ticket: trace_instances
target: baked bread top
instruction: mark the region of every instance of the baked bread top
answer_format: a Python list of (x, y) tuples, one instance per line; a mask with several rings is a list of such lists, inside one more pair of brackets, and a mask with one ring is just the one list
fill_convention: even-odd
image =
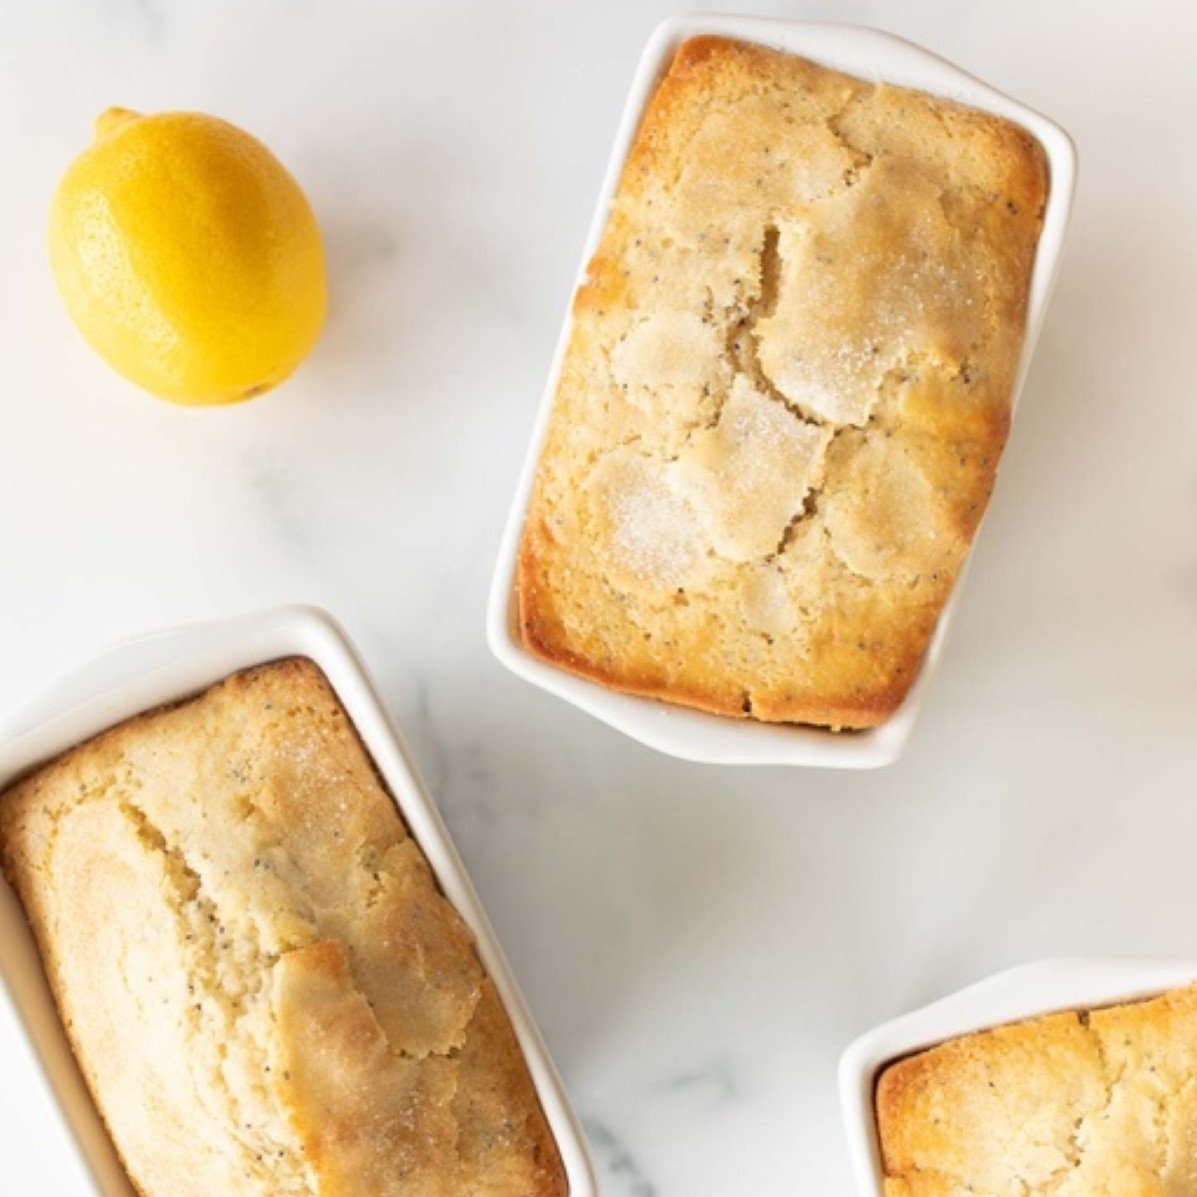
[(1190, 1197), (1197, 1192), (1197, 988), (1183, 988), (1148, 1001), (1089, 1011), (1065, 1012), (956, 1039), (888, 1067), (879, 1078), (876, 1101), (887, 1197), (1041, 1197)]
[(134, 1185), (144, 1197), (363, 1197), (563, 1197), (567, 1188), (561, 1164), (506, 1013), (474, 950), (471, 933), (438, 888), (418, 845), (409, 835), (342, 707), (315, 664), (296, 658), (233, 676), (194, 700), (130, 720), (43, 768), (0, 797), (0, 862), (24, 905), (80, 1066)]
[(1042, 149), (1024, 130), (1000, 118), (912, 91), (874, 85), (759, 46), (704, 36), (684, 43), (643, 118), (600, 244), (574, 301), (572, 329), (520, 546), (518, 582), (522, 639), (538, 655), (609, 686), (730, 715), (848, 727), (875, 726), (898, 707), (915, 675), (988, 499), (1005, 439), (1048, 178)]

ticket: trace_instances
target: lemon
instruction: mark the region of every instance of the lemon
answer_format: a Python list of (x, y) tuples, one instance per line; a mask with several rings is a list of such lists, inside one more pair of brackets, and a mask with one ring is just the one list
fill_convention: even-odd
[(246, 399), (268, 390), (289, 376), (315, 343), (326, 315), (327, 295), (322, 241), (312, 210), (295, 180), (263, 144), (237, 127), (205, 114), (178, 112), (144, 115), (112, 108), (98, 118), (94, 143), (75, 160), (58, 186), (52, 202), (49, 237), (52, 268), (70, 317), (92, 347), (124, 376), (161, 398), (187, 404), (224, 404)]

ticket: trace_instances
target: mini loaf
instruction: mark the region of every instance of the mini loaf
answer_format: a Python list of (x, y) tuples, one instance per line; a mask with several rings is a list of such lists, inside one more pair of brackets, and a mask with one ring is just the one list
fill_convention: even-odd
[(1190, 1197), (1197, 1192), (1197, 988), (1184, 988), (1147, 1001), (1094, 1010), (1066, 1012), (959, 1038), (889, 1066), (877, 1086), (876, 1107), (887, 1197)]
[(897, 709), (911, 684), (989, 497), (1006, 435), (1048, 178), (1042, 149), (1023, 129), (994, 116), (913, 91), (874, 85), (759, 46), (705, 36), (683, 44), (644, 117), (596, 253), (574, 301), (572, 328), (523, 533), (518, 574), (521, 632), (526, 647), (553, 663), (612, 687), (734, 716), (852, 728), (875, 726)]
[(135, 1188), (145, 1197), (561, 1197), (567, 1189), (558, 1155), (506, 1013), (476, 954), (470, 932), (441, 892), (330, 686), (313, 663), (294, 658), (233, 676), (192, 701), (130, 720), (36, 772), (0, 797), (0, 863), (26, 909), (77, 1060)]

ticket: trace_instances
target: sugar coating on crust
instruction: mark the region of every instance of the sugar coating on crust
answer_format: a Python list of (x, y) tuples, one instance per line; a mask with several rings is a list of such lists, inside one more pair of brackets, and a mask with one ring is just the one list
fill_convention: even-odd
[(0, 796), (0, 863), (27, 911), (72, 1047), (131, 1179), (143, 1197), (185, 1197), (221, 1193), (286, 1197), (563, 1197), (567, 1189), (561, 1163), (509, 1022), (460, 916), (442, 894), (326, 679), (312, 662), (293, 658), (233, 676), (194, 700), (133, 719), (62, 757)]
[(1043, 151), (1024, 131), (999, 118), (911, 91), (870, 84), (758, 46), (705, 36), (683, 44), (642, 121), (599, 247), (573, 305), (573, 325), (521, 543), (518, 582), (523, 642), (557, 664), (615, 687), (731, 715), (849, 727), (873, 726), (893, 712), (910, 686), (988, 499), (1008, 429), (1010, 399), (1023, 336), (1029, 280), (1048, 186)]
[(1197, 1189), (1197, 988), (1184, 988), (1152, 1000), (1090, 1011), (1071, 1011), (956, 1039), (890, 1066), (880, 1075), (876, 1102), (887, 1197), (943, 1197), (960, 1194), (997, 1197), (1190, 1197)]

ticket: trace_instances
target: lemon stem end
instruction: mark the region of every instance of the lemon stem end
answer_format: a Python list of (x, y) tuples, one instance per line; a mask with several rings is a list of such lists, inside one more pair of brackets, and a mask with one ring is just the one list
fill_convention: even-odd
[(97, 141), (105, 139), (129, 122), (138, 118), (140, 114), (128, 109), (117, 107), (111, 107), (100, 114), (95, 123), (94, 134)]

